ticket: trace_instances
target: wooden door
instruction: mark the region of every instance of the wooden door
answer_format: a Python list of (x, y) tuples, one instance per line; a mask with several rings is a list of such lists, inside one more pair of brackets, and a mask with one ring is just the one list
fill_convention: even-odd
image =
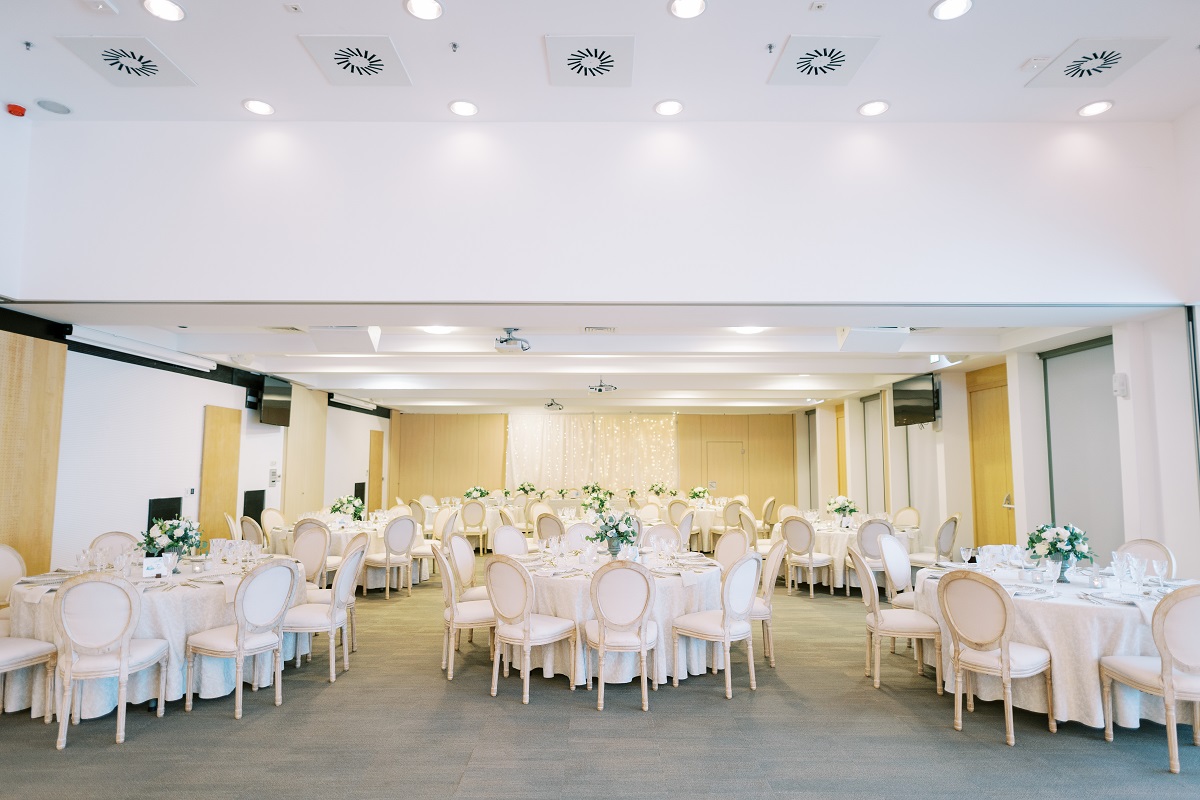
[(199, 525), (204, 539), (229, 537), (230, 533), (224, 518), (226, 512), (238, 522), (238, 481), (241, 429), (241, 410), (214, 406), (205, 406), (201, 472), (199, 492)]
[(1003, 507), (1011, 502), (1013, 488), (1006, 366), (1002, 364), (968, 373), (967, 380), (975, 539), (975, 545), (1015, 544), (1015, 517), (1012, 509)]
[[(708, 442), (706, 449), (707, 483), (713, 495), (729, 497), (745, 493), (745, 447), (741, 441), (734, 442)], [(715, 489), (711, 486), (715, 482)]]
[(383, 479), (383, 460), (384, 444), (382, 431), (372, 430), (369, 434), (369, 457), (367, 487), (366, 512), (384, 509), (385, 505), (390, 507), (391, 499), (386, 504), (382, 501)]
[(847, 496), (846, 432), (845, 406), (843, 403), (835, 408), (837, 456), (837, 467), (838, 495)]

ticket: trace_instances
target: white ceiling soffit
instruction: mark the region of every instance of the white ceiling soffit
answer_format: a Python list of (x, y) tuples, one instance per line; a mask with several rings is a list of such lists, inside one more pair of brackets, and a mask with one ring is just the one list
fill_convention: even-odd
[(546, 35), (546, 50), (550, 81), (552, 86), (627, 87), (632, 86), (634, 45), (634, 36), (554, 36)]
[(309, 326), (308, 332), (317, 350), (322, 353), (341, 354), (368, 354), (377, 352), (382, 328), (375, 326)]
[(785, 45), (768, 82), (772, 85), (805, 86), (841, 86), (849, 84), (878, 41), (877, 37), (805, 36), (792, 34)]
[(74, 36), (70, 37), (58, 37), (58, 41), (113, 84), (121, 87), (136, 86), (158, 87), (173, 86), (191, 86), (195, 84), (167, 56), (145, 37)]
[(385, 35), (300, 35), (299, 38), (331, 84), (342, 86), (411, 86), (411, 80), (391, 39)]
[(1167, 39), (1106, 38), (1102, 39), (1080, 39), (1076, 41), (1025, 85), (1031, 88), (1061, 88), (1100, 87), (1109, 85), (1163, 43)]

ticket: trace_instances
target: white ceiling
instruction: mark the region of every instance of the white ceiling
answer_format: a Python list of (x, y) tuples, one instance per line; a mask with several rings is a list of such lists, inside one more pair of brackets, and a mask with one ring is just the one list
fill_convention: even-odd
[[(93, 12), (84, 0), (43, 0), (0, 5), (0, 73), (5, 79), (5, 101), (25, 104), (37, 120), (249, 120), (240, 103), (251, 96), (274, 104), (278, 112), (267, 120), (445, 121), (450, 100), (465, 98), (477, 103), (481, 113), (462, 124), (489, 121), (633, 121), (657, 119), (652, 105), (666, 97), (683, 101), (686, 111), (663, 124), (697, 121), (859, 121), (856, 108), (869, 99), (886, 98), (893, 108), (883, 118), (862, 123), (932, 121), (1065, 121), (1084, 103), (1109, 98), (1117, 107), (1092, 122), (1172, 120), (1200, 102), (1200, 3), (1189, 0), (976, 0), (973, 11), (956, 21), (938, 22), (929, 15), (932, 0), (827, 0), (824, 11), (812, 11), (807, 0), (709, 0), (707, 12), (689, 21), (671, 16), (667, 0), (606, 0), (599, 2), (556, 0), (444, 0), (445, 12), (437, 21), (421, 21), (406, 13), (402, 0), (301, 0), (302, 13), (290, 13), (276, 0), (180, 0), (188, 15), (181, 23), (168, 23), (149, 16), (137, 0), (113, 0), (120, 14)], [(1107, 87), (1026, 88), (1034, 74), (1019, 69), (1032, 56), (1058, 57), (1076, 39), (1163, 39), (1167, 40)], [(57, 40), (69, 36), (147, 37), (196, 85), (156, 88), (114, 86)], [(545, 36), (618, 35), (635, 37), (632, 86), (603, 88), (551, 86)], [(394, 43), (413, 86), (331, 85), (302, 43), (300, 35), (387, 36)], [(790, 36), (878, 37), (878, 41), (847, 86), (770, 86), (772, 73)], [(74, 112), (65, 118), (35, 107), (40, 98), (67, 104)]]

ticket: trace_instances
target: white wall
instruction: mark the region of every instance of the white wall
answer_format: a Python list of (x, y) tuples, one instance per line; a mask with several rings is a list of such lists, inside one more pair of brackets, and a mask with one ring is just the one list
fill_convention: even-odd
[(815, 412), (817, 487), (817, 495), (813, 500), (813, 507), (823, 513), (828, 500), (838, 495), (837, 440), (837, 424), (835, 408), (828, 403), (816, 407)]
[(809, 446), (809, 416), (802, 411), (793, 414), (793, 428), (795, 435), (796, 479), (796, 499), (795, 504), (802, 510), (813, 508), (814, 504), (811, 497), (811, 486), (810, 481), (812, 477)]
[(1179, 199), (1177, 218), (1185, 262), (1185, 270), (1191, 277), (1191, 285), (1184, 300), (1191, 305), (1200, 304), (1200, 106), (1196, 106), (1174, 122)]
[(244, 492), (254, 490), (264, 490), (264, 508), (281, 508), (282, 479), (274, 487), (270, 486), (270, 470), (275, 469), (282, 477), (284, 448), (287, 428), (273, 425), (265, 425), (260, 422), (258, 410), (243, 409), (239, 464), (238, 509), (239, 514), (243, 513)]
[[(335, 498), (354, 494), (354, 483), (367, 481), (369, 461), (369, 432), (375, 430), (384, 432), (384, 470), (386, 471), (387, 438), (390, 420), (381, 417), (329, 407), (327, 417), (326, 458), (325, 465), (325, 498), (324, 503), (327, 507)], [(395, 502), (395, 498), (383, 497), (384, 508), (390, 507)], [(385, 474), (383, 484), (387, 486)]]
[(31, 126), (29, 121), (5, 115), (0, 120), (0, 296), (16, 297), (21, 294), (20, 279), (25, 232), (26, 210), (30, 164)]
[[(205, 404), (243, 409), (243, 430), (253, 434), (243, 438), (242, 465), (255, 464), (270, 458), (281, 459), (283, 429), (246, 422), (245, 388), (92, 356), (68, 352), (65, 379), (58, 479), (51, 563), (56, 567), (74, 564), (74, 556), (98, 534), (110, 530), (145, 531), (149, 498), (183, 496), (182, 515), (197, 518)], [(242, 472), (238, 490), (267, 486)], [(247, 437), (254, 443), (247, 449)]]
[[(1177, 302), (1193, 283), (1178, 231), (1175, 129), (1168, 123), (964, 124), (558, 123), (163, 123), (79, 122), (34, 125), (23, 299), (357, 301), (364, 286), (404, 286), (390, 297), (428, 301), (625, 301), (634, 285), (641, 296), (668, 296), (675, 300), (840, 302), (851, 285), (857, 302)], [(605, 281), (569, 280), (564, 268), (577, 275), (604, 274)], [(496, 282), (492, 276), (512, 272), (525, 280)], [(824, 280), (829, 264), (838, 264), (838, 281)], [(742, 280), (727, 280), (735, 264)]]
[(863, 427), (865, 451), (865, 483), (867, 490), (865, 497), (867, 506), (864, 510), (870, 513), (881, 513), (887, 510), (884, 471), (884, 428), (882, 414), (883, 402), (881, 396), (860, 405), (859, 410), (863, 417)]
[(938, 527), (949, 515), (961, 514), (956, 540), (959, 545), (965, 546), (974, 543), (972, 483), (967, 395), (964, 373), (942, 373), (940, 377), (940, 415), (937, 425), (907, 426), (909, 504), (920, 512), (922, 527), (922, 540), (926, 547), (931, 547)]
[(1051, 520), (1046, 414), (1043, 365), (1035, 353), (1010, 354), (1006, 360), (1008, 383), (1010, 438), (1013, 474), (1013, 492), (1014, 516), (1017, 544), (1024, 546), (1028, 534), (1040, 525)]

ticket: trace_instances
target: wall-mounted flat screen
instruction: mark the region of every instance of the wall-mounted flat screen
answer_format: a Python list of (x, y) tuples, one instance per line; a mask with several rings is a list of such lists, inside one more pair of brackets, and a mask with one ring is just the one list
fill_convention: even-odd
[(919, 424), (931, 423), (936, 421), (939, 406), (937, 377), (933, 373), (910, 378), (893, 384), (894, 425), (898, 427)]
[(292, 384), (270, 377), (265, 377), (260, 404), (260, 419), (262, 423), (280, 426), (289, 426), (290, 416)]

